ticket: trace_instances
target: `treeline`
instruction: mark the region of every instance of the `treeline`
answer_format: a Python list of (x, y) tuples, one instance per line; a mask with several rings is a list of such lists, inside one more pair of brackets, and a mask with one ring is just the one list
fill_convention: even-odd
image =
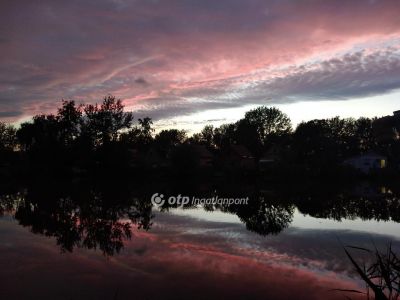
[[(388, 157), (390, 165), (399, 166), (400, 148), (399, 136), (400, 128), (400, 118), (395, 116), (373, 119), (366, 118), (352, 119), (333, 118), (302, 122), (294, 130), (288, 116), (275, 107), (262, 106), (246, 112), (243, 118), (236, 122), (215, 127), (208, 125), (200, 132), (189, 137), (185, 130), (167, 129), (155, 134), (152, 121), (149, 117), (134, 121), (133, 113), (124, 111), (123, 103), (112, 96), (106, 96), (101, 104), (78, 105), (73, 101), (64, 101), (56, 114), (36, 115), (31, 122), (22, 123), (19, 129), (0, 122), (0, 168), (3, 174), (9, 174), (13, 172), (45, 172), (59, 174), (93, 172), (104, 170), (144, 171), (164, 168), (179, 173), (198, 172), (202, 166), (217, 172), (238, 171), (255, 172), (260, 169), (258, 162), (262, 159), (273, 162), (270, 171), (275, 174), (307, 174), (311, 176), (318, 176), (342, 167), (341, 163), (348, 157), (373, 151)], [(241, 160), (245, 163), (234, 163)]]

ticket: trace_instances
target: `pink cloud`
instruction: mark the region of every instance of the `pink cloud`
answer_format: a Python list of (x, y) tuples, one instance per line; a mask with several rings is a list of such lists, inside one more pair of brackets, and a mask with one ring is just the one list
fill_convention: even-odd
[[(276, 103), (285, 101), (285, 90), (269, 95), (266, 89), (264, 99), (256, 89), (268, 85), (273, 76), (294, 76), (288, 67), (304, 67), (336, 58), (343, 61), (345, 54), (363, 50), (367, 53), (399, 47), (400, 27), (397, 14), (400, 4), (394, 1), (348, 1), (339, 5), (334, 1), (323, 1), (276, 2), (272, 1), (228, 2), (203, 1), (199, 4), (185, 2), (157, 3), (138, 1), (134, 4), (124, 1), (108, 1), (104, 0), (95, 5), (80, 1), (58, 2), (46, 1), (34, 6), (28, 2), (2, 4), (0, 70), (0, 116), (12, 120), (38, 113), (55, 111), (61, 98), (73, 98), (88, 102), (93, 102), (110, 93), (122, 98), (132, 109), (139, 109), (158, 118), (168, 118), (172, 115), (186, 114), (211, 108), (241, 106), (249, 103), (266, 104), (265, 99), (273, 96)], [(393, 83), (390, 89), (381, 89), (388, 84), (384, 82), (378, 87), (370, 87), (369, 93), (386, 93), (395, 88), (400, 87), (400, 83)], [(308, 97), (316, 101), (321, 100), (319, 93), (310, 91)], [(339, 98), (346, 99), (354, 97), (354, 93), (342, 93)], [(301, 95), (294, 94), (290, 98), (301, 100)], [(148, 84), (139, 84), (138, 78), (142, 79)], [(339, 84), (347, 85), (345, 80)]]

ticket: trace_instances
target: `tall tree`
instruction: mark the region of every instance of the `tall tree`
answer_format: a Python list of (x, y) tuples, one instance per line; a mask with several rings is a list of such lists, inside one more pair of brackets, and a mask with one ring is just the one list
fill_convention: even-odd
[(214, 146), (214, 129), (213, 125), (206, 125), (202, 130), (200, 133), (200, 138), (202, 143), (209, 147)]
[(30, 150), (34, 149), (38, 150), (42, 149), (43, 150), (49, 149), (59, 145), (60, 143), (60, 129), (58, 121), (55, 115), (37, 115), (33, 117), (33, 122), (28, 122), (22, 123), (20, 127), (17, 132), (17, 137), (22, 149), (26, 150)]
[(13, 126), (0, 122), (0, 150), (4, 150), (11, 151), (15, 149), (17, 145), (16, 130)]
[(288, 116), (275, 107), (270, 107), (262, 106), (255, 109), (249, 111), (245, 113), (245, 120), (250, 124), (255, 127), (259, 136), (260, 142), (264, 143), (267, 137), (272, 134), (277, 135), (289, 133), (292, 129), (291, 122)]
[(364, 152), (368, 151), (372, 149), (376, 146), (376, 140), (373, 133), (373, 129), (372, 125), (373, 123), (373, 119), (365, 118), (361, 117), (355, 121), (355, 135), (357, 142), (358, 149), (362, 152)]
[(240, 119), (235, 125), (235, 142), (242, 145), (246, 146), (254, 155), (259, 156), (261, 153), (262, 143), (259, 136), (256, 124), (251, 123), (246, 119)]
[(106, 96), (101, 105), (96, 104), (94, 105), (86, 105), (84, 109), (86, 116), (86, 120), (84, 126), (85, 130), (94, 138), (95, 145), (103, 145), (116, 140), (121, 130), (130, 128), (133, 120), (133, 116), (131, 112), (124, 112), (124, 106), (120, 100), (116, 100), (115, 96)]
[(62, 100), (62, 107), (58, 109), (57, 119), (58, 119), (60, 125), (61, 137), (60, 137), (65, 146), (70, 146), (75, 139), (79, 136), (80, 128), (80, 124), (82, 121), (82, 106), (76, 106), (75, 102), (71, 100), (72, 101), (68, 101)]
[(144, 151), (148, 149), (149, 146), (153, 140), (152, 133), (153, 135), (154, 130), (152, 126), (153, 123), (151, 118), (146, 117), (142, 119), (138, 119), (139, 124), (135, 126), (128, 131), (121, 134), (120, 141), (127, 145), (139, 148)]
[(335, 142), (330, 138), (329, 127), (326, 120), (312, 120), (310, 121), (300, 123), (297, 127), (293, 137), (293, 154), (300, 163), (312, 163), (319, 165), (323, 162), (327, 162), (331, 160), (332, 155), (330, 155), (333, 148), (332, 142)]
[(153, 126), (152, 128), (153, 123), (151, 118), (147, 117), (143, 118), (144, 119), (139, 118), (138, 121), (141, 128), (141, 132), (143, 136), (147, 141), (151, 141), (152, 139), (152, 135), (154, 131)]
[(214, 131), (213, 141), (214, 143), (217, 148), (222, 149), (226, 148), (233, 144), (234, 144), (235, 138), (235, 134), (236, 128), (235, 124), (224, 124), (219, 127), (215, 128)]

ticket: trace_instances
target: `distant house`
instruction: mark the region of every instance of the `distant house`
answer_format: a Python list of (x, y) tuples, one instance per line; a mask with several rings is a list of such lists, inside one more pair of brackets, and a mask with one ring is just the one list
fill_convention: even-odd
[(194, 145), (193, 144), (192, 149), (198, 158), (199, 160), (199, 167), (202, 168), (209, 168), (213, 166), (214, 159), (214, 155), (209, 151), (205, 145)]
[(255, 158), (252, 154), (245, 146), (241, 145), (232, 145), (229, 149), (228, 155), (227, 155), (226, 159), (227, 167), (230, 168), (239, 169), (249, 171), (255, 170), (256, 168), (256, 163)]
[(387, 158), (384, 156), (374, 153), (367, 153), (369, 154), (360, 155), (353, 157), (350, 158), (344, 161), (344, 164), (347, 165), (351, 166), (356, 169), (366, 174), (370, 173), (372, 171), (386, 168), (387, 164)]

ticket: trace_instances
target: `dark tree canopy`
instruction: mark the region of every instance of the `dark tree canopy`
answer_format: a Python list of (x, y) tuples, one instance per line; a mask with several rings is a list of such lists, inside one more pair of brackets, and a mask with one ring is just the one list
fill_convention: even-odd
[(184, 143), (186, 141), (187, 137), (186, 131), (182, 130), (172, 129), (166, 129), (168, 130), (163, 130), (158, 133), (155, 137), (154, 141), (157, 147), (161, 149), (166, 149), (177, 146)]
[(206, 125), (202, 130), (200, 133), (200, 136), (201, 142), (210, 147), (214, 145), (214, 141), (213, 139), (214, 133), (214, 129), (213, 125)]
[(273, 134), (278, 135), (283, 134), (290, 133), (292, 129), (291, 122), (288, 116), (275, 107), (270, 107), (262, 106), (255, 109), (249, 111), (245, 113), (245, 120), (247, 120), (249, 124), (255, 127), (259, 136), (261, 142), (264, 143), (268, 136)]
[(115, 96), (106, 96), (101, 105), (96, 104), (94, 105), (86, 105), (84, 109), (86, 119), (84, 123), (85, 130), (87, 130), (94, 138), (94, 143), (97, 145), (105, 144), (111, 141), (115, 141), (118, 137), (121, 130), (130, 128), (133, 120), (133, 114), (129, 112), (124, 112), (124, 107), (121, 100), (116, 100)]
[(247, 147), (254, 154), (259, 155), (261, 151), (262, 146), (262, 142), (259, 135), (257, 125), (248, 121), (247, 119), (241, 119), (235, 124), (236, 128), (235, 133), (235, 140), (237, 144), (243, 145)]
[(58, 113), (57, 117), (60, 125), (61, 139), (65, 145), (71, 145), (74, 140), (79, 136), (80, 126), (82, 115), (82, 105), (76, 106), (75, 101), (68, 101), (62, 100), (62, 107), (58, 109)]
[(9, 150), (11, 151), (15, 149), (17, 145), (16, 133), (16, 129), (13, 126), (0, 122), (0, 150)]
[[(244, 117), (236, 122), (215, 127), (209, 123), (200, 132), (188, 137), (184, 130), (166, 129), (155, 134), (152, 119), (148, 117), (138, 119), (134, 125), (132, 112), (126, 112), (121, 101), (112, 96), (106, 96), (100, 104), (77, 105), (73, 100), (63, 102), (56, 114), (43, 114), (34, 116), (32, 121), (21, 124), (17, 131), (13, 126), (0, 123), (0, 144), (4, 165), (12, 165), (8, 162), (20, 160), (31, 169), (38, 170), (44, 169), (50, 172), (84, 172), (116, 169), (130, 172), (135, 168), (162, 167), (182, 170), (195, 169), (199, 166), (212, 166), (215, 170), (226, 169), (234, 165), (261, 169), (259, 162), (263, 161), (275, 166), (273, 172), (290, 173), (295, 169), (302, 173), (312, 170), (311, 174), (318, 174), (322, 170), (330, 170), (341, 166), (347, 158), (372, 151), (386, 156), (390, 165), (400, 165), (400, 118), (396, 115), (373, 119), (364, 118), (354, 119), (333, 118), (314, 120), (300, 123), (293, 133), (289, 117), (275, 107), (262, 106), (246, 112)], [(239, 161), (244, 158), (248, 159), (247, 163)]]
[(121, 134), (120, 139), (124, 144), (144, 150), (148, 150), (149, 147), (153, 140), (153, 136), (152, 135), (154, 131), (153, 126), (152, 128), (153, 123), (151, 118), (146, 117), (142, 119), (138, 119), (139, 124), (134, 126), (128, 131)]
[(224, 124), (219, 127), (215, 128), (214, 131), (213, 141), (217, 148), (222, 149), (226, 148), (230, 145), (234, 144), (235, 138), (235, 134), (236, 126), (233, 124)]
[(60, 138), (60, 128), (56, 115), (38, 115), (33, 117), (33, 123), (25, 122), (27, 123), (22, 123), (20, 128), (17, 133), (18, 140), (22, 148), (27, 150), (32, 149), (37, 149), (52, 148), (59, 144)]

